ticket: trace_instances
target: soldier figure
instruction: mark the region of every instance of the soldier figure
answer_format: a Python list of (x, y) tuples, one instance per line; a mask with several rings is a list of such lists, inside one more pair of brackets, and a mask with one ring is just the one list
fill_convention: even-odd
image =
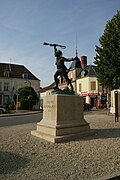
[(70, 61), (74, 61), (74, 59), (72, 58), (66, 58), (62, 56), (62, 51), (58, 50), (57, 49), (55, 45), (54, 48), (54, 53), (56, 58), (56, 62), (57, 70), (54, 75), (54, 78), (56, 86), (55, 85), (54, 89), (59, 89), (58, 86), (59, 81), (58, 77), (59, 75), (63, 75), (66, 80), (67, 84), (67, 86), (70, 85), (71, 89), (72, 92), (73, 90), (73, 86), (70, 79), (68, 77), (68, 70), (66, 66), (64, 64), (65, 61), (70, 62)]

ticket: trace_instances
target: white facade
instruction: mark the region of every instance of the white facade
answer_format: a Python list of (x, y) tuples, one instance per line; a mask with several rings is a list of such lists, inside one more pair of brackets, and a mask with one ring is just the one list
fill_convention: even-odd
[(26, 86), (29, 86), (33, 88), (39, 97), (40, 81), (37, 77), (32, 74), (24, 65), (13, 64), (5, 63), (0, 63), (0, 106), (2, 103), (2, 105), (8, 102), (14, 102), (14, 95), (16, 94), (18, 98), (18, 94), (17, 93), (19, 88)]
[(39, 94), (40, 82), (39, 80), (30, 80), (32, 79), (27, 80), (20, 78), (22, 79), (18, 78), (5, 78), (1, 77), (0, 80), (0, 104), (4, 104), (5, 103), (9, 100), (9, 101), (13, 101), (13, 97), (15, 93), (16, 94), (19, 88), (26, 86), (31, 86), (36, 92), (39, 98)]
[[(98, 81), (96, 77), (86, 77), (78, 79), (77, 80), (77, 93), (98, 93)], [(95, 82), (96, 86), (95, 90), (91, 90), (91, 85), (90, 84), (91, 82)], [(79, 84), (81, 84), (81, 91), (79, 91)]]
[(101, 86), (100, 87), (98, 81), (96, 77), (89, 77), (87, 76), (82, 78), (77, 79), (77, 93), (84, 97), (84, 102), (91, 104), (94, 107), (99, 107), (101, 103), (101, 100), (103, 97), (105, 95), (106, 98), (106, 94), (104, 94), (103, 94)]

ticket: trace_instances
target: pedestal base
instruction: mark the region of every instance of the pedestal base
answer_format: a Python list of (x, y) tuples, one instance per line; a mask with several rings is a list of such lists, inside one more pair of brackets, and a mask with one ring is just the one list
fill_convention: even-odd
[(33, 131), (31, 131), (31, 134), (38, 137), (52, 142), (55, 143), (61, 142), (68, 141), (79, 138), (80, 137), (87, 136), (94, 133), (90, 130), (89, 122), (88, 124), (84, 119), (83, 106), (83, 101), (82, 97), (73, 95), (51, 95), (44, 97), (43, 104), (43, 120), (42, 118), (41, 122), (37, 123), (37, 130)]

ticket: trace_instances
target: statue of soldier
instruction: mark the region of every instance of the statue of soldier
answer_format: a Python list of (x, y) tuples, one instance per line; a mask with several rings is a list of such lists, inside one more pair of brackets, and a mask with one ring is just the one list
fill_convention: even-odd
[(68, 70), (64, 63), (65, 61), (70, 62), (70, 61), (74, 61), (74, 59), (72, 58), (66, 58), (62, 56), (62, 51), (58, 50), (57, 50), (56, 46), (54, 46), (54, 53), (56, 58), (56, 62), (57, 70), (54, 75), (55, 84), (56, 84), (54, 88), (55, 89), (59, 89), (58, 86), (59, 81), (58, 77), (59, 75), (63, 75), (67, 83), (67, 87), (69, 84), (72, 92), (73, 90), (73, 86), (70, 79), (68, 77)]

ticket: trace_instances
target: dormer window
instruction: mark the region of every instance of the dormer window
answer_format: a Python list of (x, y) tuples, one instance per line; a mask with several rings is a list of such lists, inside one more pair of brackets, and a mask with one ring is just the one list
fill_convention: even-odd
[(9, 78), (11, 74), (11, 68), (10, 64), (8, 65), (6, 65), (6, 67), (4, 71), (4, 77), (5, 77)]
[(84, 69), (83, 71), (82, 69), (81, 76), (82, 77), (84, 77), (85, 73)]
[(10, 71), (5, 71), (4, 73), (4, 77), (10, 77)]
[(23, 73), (22, 76), (23, 79), (28, 79), (28, 74), (27, 73)]

